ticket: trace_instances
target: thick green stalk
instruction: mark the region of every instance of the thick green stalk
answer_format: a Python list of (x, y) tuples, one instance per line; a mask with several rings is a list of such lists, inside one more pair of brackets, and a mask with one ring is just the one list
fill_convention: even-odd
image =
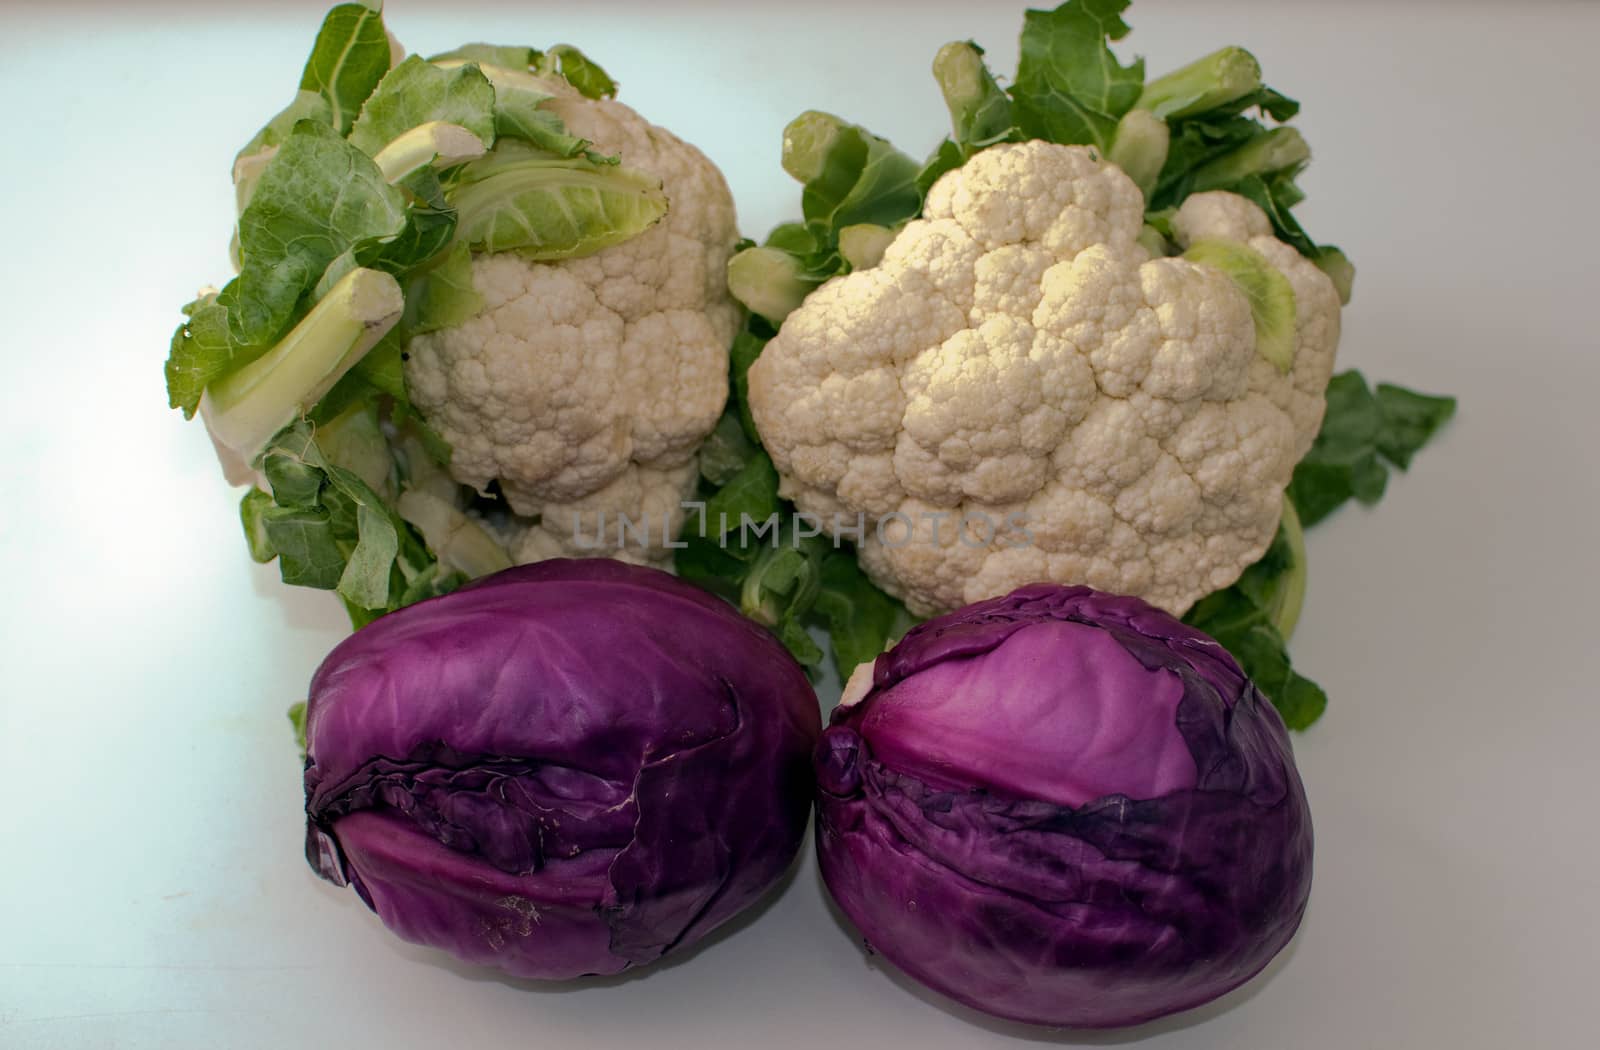
[(1192, 193), (1231, 186), (1252, 175), (1264, 175), (1301, 165), (1310, 159), (1310, 148), (1298, 130), (1291, 127), (1279, 127), (1257, 137), (1234, 150), (1198, 168), (1193, 175)]
[(1147, 110), (1135, 109), (1130, 111), (1120, 120), (1107, 158), (1126, 173), (1138, 186), (1148, 199), (1166, 161), (1170, 143), (1170, 133), (1165, 120)]
[(1271, 615), (1273, 623), (1285, 642), (1289, 641), (1298, 623), (1302, 610), (1308, 582), (1306, 550), (1302, 525), (1292, 500), (1286, 494), (1284, 498), (1281, 525), (1289, 546), (1290, 564), (1271, 599)]
[(807, 111), (790, 122), (784, 129), (781, 159), (783, 169), (800, 183), (811, 183), (827, 170), (830, 155), (849, 126), (835, 116), (817, 111)]
[(898, 233), (896, 229), (874, 224), (855, 224), (842, 228), (839, 232), (839, 250), (841, 255), (850, 265), (853, 270), (866, 269), (876, 266)]
[(801, 277), (801, 265), (795, 257), (779, 249), (768, 247), (752, 247), (738, 253), (728, 263), (728, 283), (730, 292), (754, 313), (777, 325), (795, 309), (817, 285)]
[(950, 113), (955, 141), (966, 150), (976, 150), (1002, 140), (1010, 134), (1013, 124), (1010, 101), (983, 62), (982, 50), (970, 42), (952, 42), (941, 48), (934, 60), (932, 70)]
[(1225, 47), (1179, 69), (1148, 82), (1135, 105), (1137, 109), (1147, 110), (1164, 119), (1175, 119), (1200, 113), (1239, 99), (1262, 87), (1259, 62), (1247, 51), (1238, 47)]

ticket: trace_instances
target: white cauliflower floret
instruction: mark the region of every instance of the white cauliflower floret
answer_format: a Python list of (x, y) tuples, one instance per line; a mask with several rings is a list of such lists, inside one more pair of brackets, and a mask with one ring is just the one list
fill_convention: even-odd
[(1293, 467), (1316, 437), (1338, 337), (1340, 301), (1330, 279), (1291, 247), (1274, 239), (1265, 213), (1248, 200), (1225, 192), (1191, 195), (1172, 221), (1179, 243), (1218, 238), (1244, 242), (1285, 275), (1296, 299), (1295, 354), (1287, 375), (1257, 353), (1250, 303), (1227, 274), (1181, 258), (1151, 258), (1137, 240), (1143, 221), (1143, 196), (1127, 175), (1086, 148), (1031, 142), (988, 148), (931, 187), (922, 218), (905, 226), (877, 266), (831, 280), (791, 313), (750, 372), (750, 402), (758, 429), (782, 477), (782, 493), (831, 531), (853, 539), (859, 513), (866, 521), (859, 559), (870, 577), (918, 614), (932, 614), (1044, 578), (1136, 595), (1179, 615), (1204, 594), (1231, 584), (1270, 544)]
[[(667, 562), (666, 530), (678, 522), (677, 503), (693, 480), (695, 450), (714, 425), (727, 397), (727, 350), (740, 321), (740, 310), (726, 290), (725, 273), (737, 236), (732, 198), (720, 173), (699, 151), (614, 100), (583, 98), (562, 81), (546, 78), (555, 99), (545, 105), (575, 134), (591, 140), (596, 150), (618, 154), (623, 164), (661, 179), (669, 203), (665, 220), (638, 236), (584, 258), (538, 263), (511, 252), (473, 257), (472, 279), (485, 304), (479, 314), (456, 328), (416, 336), (407, 347), (406, 381), (417, 408), (452, 448), (451, 474), (481, 492), (495, 481), (515, 514), (536, 520), (513, 552), (519, 561), (598, 552), (578, 546), (605, 512), (605, 551), (657, 563)], [(649, 542), (616, 543), (618, 515), (650, 524)], [(587, 534), (572, 535), (572, 513), (590, 519)]]

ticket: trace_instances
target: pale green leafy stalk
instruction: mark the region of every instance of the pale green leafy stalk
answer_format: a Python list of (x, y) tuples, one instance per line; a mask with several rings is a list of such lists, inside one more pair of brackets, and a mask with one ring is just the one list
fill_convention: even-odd
[(410, 332), (417, 334), (458, 326), (481, 311), (484, 301), (472, 282), (471, 252), (466, 244), (458, 241), (450, 250), (430, 267), (414, 276), (407, 295), (407, 327)]
[(217, 443), (239, 454), (244, 463), (251, 464), (274, 434), (310, 411), (359, 360), (397, 323), (405, 306), (399, 286), (392, 276), (369, 269), (355, 269), (343, 277), (288, 335), (264, 355), (210, 384), (200, 405), (208, 427)]
[(374, 162), (389, 181), (398, 184), (425, 168), (446, 169), (481, 157), (486, 151), (482, 141), (474, 132), (462, 126), (441, 121), (432, 121), (409, 129), (375, 153)]

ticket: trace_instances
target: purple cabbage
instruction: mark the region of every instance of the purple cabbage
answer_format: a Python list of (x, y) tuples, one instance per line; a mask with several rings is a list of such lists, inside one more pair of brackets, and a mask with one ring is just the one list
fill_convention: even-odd
[(1004, 1018), (1051, 1026), (1106, 1027), (1134, 1024), (1204, 1003), (1248, 981), (1291, 939), (1306, 908), (1312, 871), (1311, 818), (1286, 731), (1276, 711), (1217, 642), (1140, 600), (1039, 583), (925, 622), (876, 660), (865, 696), (836, 709), (817, 749), (819, 861), (828, 890), (871, 947), (912, 977), (964, 1004)]
[(314, 675), (307, 710), (307, 857), (319, 874), (356, 892), (400, 937), (523, 977), (555, 979), (615, 973), (696, 940), (758, 899), (788, 868), (803, 836), (812, 798), (810, 757), (821, 729), (816, 698), (802, 670), (772, 636), (719, 600), (664, 573), (607, 560), (545, 562), (507, 570), (448, 595), (390, 613), (338, 645)]

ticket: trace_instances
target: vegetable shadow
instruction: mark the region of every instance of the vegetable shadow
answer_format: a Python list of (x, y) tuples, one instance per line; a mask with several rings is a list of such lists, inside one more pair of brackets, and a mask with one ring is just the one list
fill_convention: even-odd
[(996, 1018), (948, 998), (908, 977), (890, 961), (867, 949), (863, 937), (831, 897), (818, 867), (814, 871), (820, 894), (832, 919), (856, 946), (867, 968), (881, 973), (904, 992), (958, 1020), (998, 1035), (1033, 1044), (1068, 1046), (1110, 1046), (1130, 1044), (1195, 1027), (1237, 1007), (1260, 994), (1298, 949), (1299, 937), (1295, 937), (1262, 971), (1234, 990), (1206, 1004), (1179, 1013), (1131, 1027), (1104, 1030), (1049, 1028)]
[(341, 639), (351, 633), (350, 620), (343, 611), (333, 592), (316, 589), (284, 586), (275, 563), (270, 565), (251, 565), (250, 582), (253, 593), (264, 601), (275, 606), (282, 624), (293, 632), (334, 632)]
[(470, 981), (496, 983), (524, 992), (540, 994), (560, 994), (584, 990), (622, 987), (691, 962), (704, 952), (737, 935), (767, 913), (795, 882), (810, 842), (808, 836), (786, 872), (754, 903), (691, 945), (672, 949), (658, 961), (628, 969), (613, 975), (593, 975), (564, 980), (544, 980), (515, 977), (490, 968), (460, 962), (443, 951), (387, 938), (393, 950), (411, 960), (440, 969)]

